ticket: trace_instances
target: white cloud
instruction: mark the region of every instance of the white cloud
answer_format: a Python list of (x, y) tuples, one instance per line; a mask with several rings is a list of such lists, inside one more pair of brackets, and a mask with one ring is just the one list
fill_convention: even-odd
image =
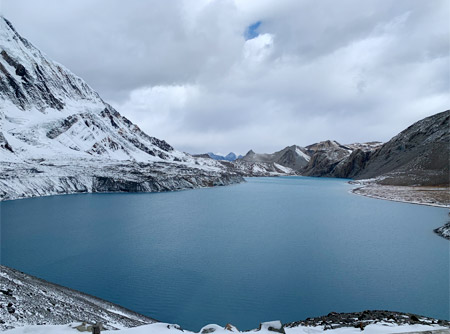
[(134, 122), (144, 129), (152, 129), (151, 135), (162, 138), (164, 138), (166, 133), (176, 128), (182, 128), (186, 110), (189, 100), (193, 100), (199, 95), (199, 91), (198, 87), (190, 85), (175, 85), (171, 86), (157, 86), (140, 88), (132, 91), (126, 101), (122, 103), (118, 102), (112, 102), (118, 110), (123, 110), (128, 115), (130, 115)]
[[(211, 151), (244, 153), (251, 148), (260, 152), (270, 152), (293, 144), (306, 145), (318, 140), (335, 139), (344, 143), (358, 141), (387, 140), (416, 120), (448, 108), (449, 65), (448, 1), (397, 0), (393, 1), (324, 0), (319, 2), (311, 0), (223, 0), (137, 1), (101, 0), (94, 2), (86, 0), (44, 0), (37, 2), (22, 0), (5, 0), (4, 12), (24, 35), (51, 56), (84, 78), (121, 112), (150, 134), (164, 139), (179, 149), (197, 153)], [(246, 41), (245, 34), (249, 26), (259, 21), (258, 36)]]
[(265, 33), (267, 34), (261, 34), (258, 36), (245, 42), (243, 50), (243, 55), (244, 59), (249, 67), (256, 63), (261, 63), (265, 61), (271, 54), (273, 50), (273, 35)]

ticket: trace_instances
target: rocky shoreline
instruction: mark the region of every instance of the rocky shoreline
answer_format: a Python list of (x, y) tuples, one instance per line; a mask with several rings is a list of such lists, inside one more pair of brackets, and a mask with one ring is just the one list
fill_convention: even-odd
[(375, 179), (373, 180), (355, 181), (351, 181), (348, 183), (358, 186), (350, 191), (355, 194), (373, 198), (408, 203), (446, 208), (450, 208), (450, 187), (444, 187), (402, 186), (384, 185), (378, 184)]
[[(368, 179), (370, 180), (352, 181), (348, 183), (358, 186), (349, 191), (354, 194), (376, 199), (386, 200), (414, 204), (431, 206), (445, 208), (450, 208), (450, 188), (448, 187), (397, 186), (377, 184), (377, 179)], [(450, 223), (448, 223), (434, 230), (436, 234), (450, 241)]]

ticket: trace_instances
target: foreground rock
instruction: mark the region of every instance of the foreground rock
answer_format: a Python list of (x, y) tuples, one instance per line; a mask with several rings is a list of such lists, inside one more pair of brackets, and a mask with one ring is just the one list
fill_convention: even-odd
[[(0, 266), (0, 330), (18, 328), (10, 333), (77, 333), (79, 329), (87, 329), (89, 324), (102, 323), (104, 329), (117, 329), (135, 327), (134, 329), (120, 331), (117, 333), (168, 333), (172, 331), (179, 334), (182, 330), (179, 326), (159, 323), (155, 320), (131, 311), (119, 306), (89, 295), (48, 282), (4, 266)], [(354, 313), (337, 313), (333, 312), (325, 316), (289, 323), (283, 325), (278, 321), (262, 323), (256, 331), (269, 333), (289, 333), (320, 332), (324, 330), (341, 329), (361, 330), (372, 326), (382, 333), (388, 333), (403, 327), (405, 332), (412, 328), (426, 330), (450, 328), (450, 322), (412, 314), (386, 311), (366, 311)], [(240, 332), (234, 325), (228, 324), (224, 328), (217, 325), (209, 325), (202, 328), (201, 333)]]

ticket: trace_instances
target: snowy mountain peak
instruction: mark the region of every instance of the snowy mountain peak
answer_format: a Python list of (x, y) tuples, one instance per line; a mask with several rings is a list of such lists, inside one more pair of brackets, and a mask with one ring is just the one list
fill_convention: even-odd
[(164, 141), (149, 136), (107, 104), (100, 97), (88, 84), (63, 66), (51, 60), (18, 33), (9, 21), (1, 16), (0, 26), (0, 151), (8, 154), (9, 159), (55, 158), (55, 156), (67, 158), (94, 158), (120, 160), (149, 161), (167, 160), (172, 161), (184, 161), (193, 160), (190, 156), (176, 151)]
[(0, 18), (0, 97), (11, 102), (20, 109), (25, 110), (35, 108), (41, 111), (50, 108), (61, 110), (66, 106), (74, 105), (77, 101), (84, 101), (94, 105), (102, 105), (103, 101), (95, 91), (80, 78), (61, 65), (48, 59), (44, 54), (19, 34), (8, 20)]

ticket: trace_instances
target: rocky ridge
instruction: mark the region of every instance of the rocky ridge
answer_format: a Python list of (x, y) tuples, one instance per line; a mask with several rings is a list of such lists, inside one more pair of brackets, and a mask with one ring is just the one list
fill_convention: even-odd
[(381, 184), (407, 186), (436, 186), (449, 185), (450, 133), (450, 109), (421, 120), (415, 123), (394, 137), (373, 153), (368, 160), (366, 165), (356, 176), (357, 179), (365, 179), (378, 177), (382, 175), (383, 179), (378, 182)]

